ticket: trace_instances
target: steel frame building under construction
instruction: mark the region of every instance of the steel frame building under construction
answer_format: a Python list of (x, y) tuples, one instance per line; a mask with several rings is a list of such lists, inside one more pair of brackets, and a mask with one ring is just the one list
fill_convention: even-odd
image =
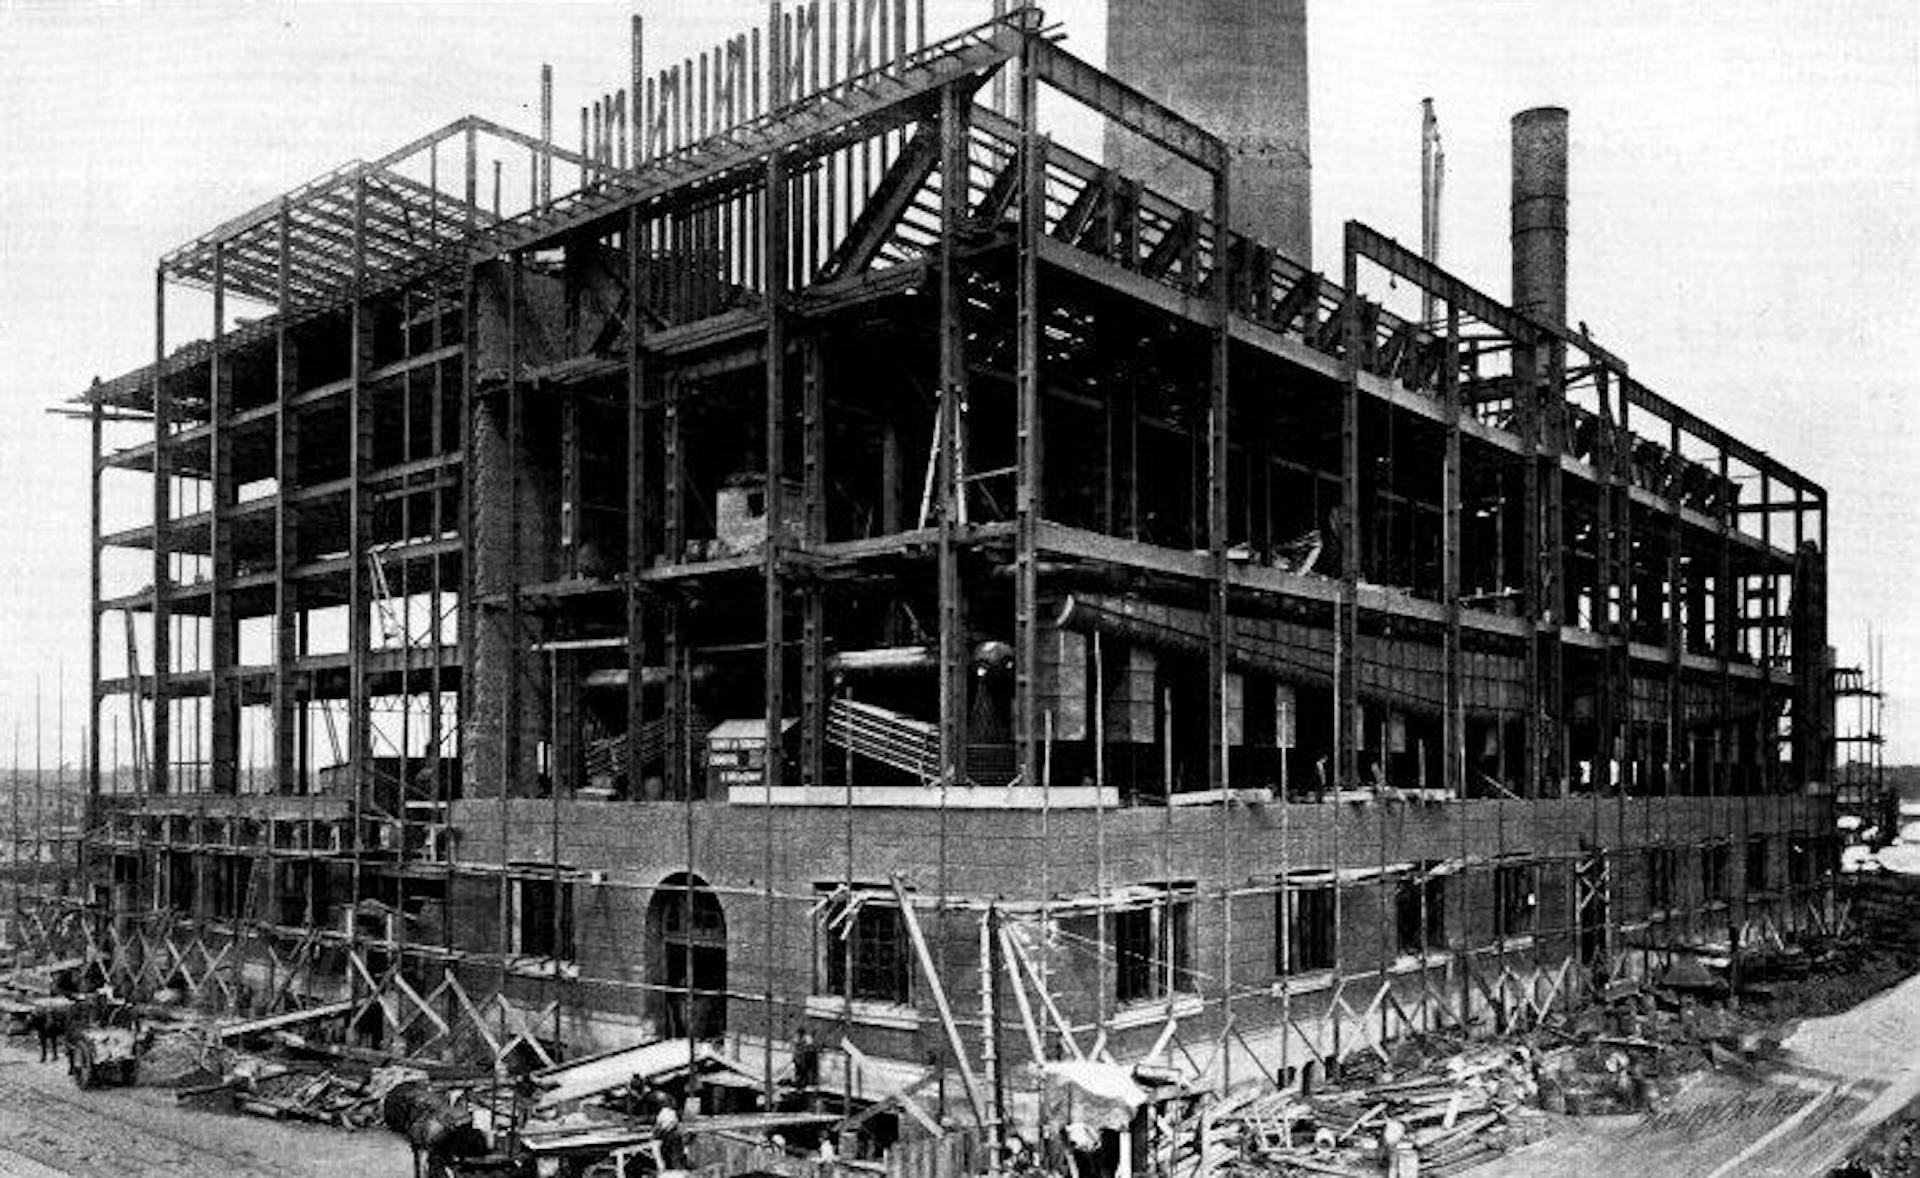
[[(827, 1046), (821, 1088), (987, 1123), (1034, 1083), (1032, 1061), (1090, 1054), (1159, 1059), (1225, 1085), (1284, 1074), (1428, 1027), (1524, 1025), (1681, 952), (1747, 953), (1831, 920), (1831, 704), (1825, 666), (1826, 492), (1650, 389), (1565, 316), (1565, 111), (1515, 119), (1514, 297), (1505, 303), (1353, 221), (1331, 274), (1306, 257), (1305, 148), (1270, 150), (1170, 82), (1091, 67), (1025, 6), (938, 41), (903, 1), (776, 0), (766, 26), (662, 71), (644, 72), (637, 20), (630, 87), (583, 110), (579, 151), (474, 118), (302, 186), (161, 257), (153, 364), (84, 392), (95, 438), (93, 775), (83, 903), (41, 914), (42, 933), (88, 946), (133, 989), (172, 985), (235, 1017), (336, 1013), (355, 1041), (399, 1053), (543, 1063), (660, 1038), (710, 1040), (772, 1088), (803, 1025)], [(174, 348), (178, 287), (211, 295), (211, 336)], [(1067, 109), (1102, 126), (1104, 160), (1069, 151), (1048, 133)], [(137, 479), (148, 519), (108, 532), (101, 502)], [(102, 737), (133, 758), (130, 790), (101, 789)], [(1304, 137), (1304, 5), (1290, 3), (1292, 69)]]

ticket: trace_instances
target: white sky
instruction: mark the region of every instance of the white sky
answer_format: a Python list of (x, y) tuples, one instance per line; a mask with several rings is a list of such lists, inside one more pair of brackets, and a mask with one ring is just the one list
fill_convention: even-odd
[[(1528, 105), (1559, 104), (1572, 110), (1570, 315), (1628, 360), (1640, 380), (1826, 485), (1832, 498), (1831, 629), (1842, 661), (1858, 661), (1869, 625), (1886, 636), (1891, 760), (1920, 761), (1920, 734), (1900, 722), (1920, 709), (1920, 612), (1910, 608), (1920, 552), (1920, 442), (1901, 412), (1920, 405), (1920, 245), (1920, 4), (1872, 0), (1816, 8), (1783, 0), (1381, 2), (1313, 0), (1310, 17), (1316, 259), (1337, 267), (1340, 226), (1349, 217), (1417, 242), (1418, 100), (1435, 98), (1449, 161), (1444, 264), (1495, 296), (1507, 293), (1508, 117)], [(762, 0), (580, 4), (0, 3), (0, 544), (0, 759), (16, 721), (30, 734), (36, 676), (43, 681), (50, 730), (55, 680), (64, 664), (70, 728), (83, 722), (87, 649), (87, 429), (43, 412), (86, 387), (151, 359), (154, 259), (214, 224), (351, 158), (368, 158), (471, 111), (534, 132), (539, 63), (556, 66), (558, 141), (574, 144), (579, 104), (626, 81), (628, 13), (646, 16), (650, 60), (676, 58), (766, 18)], [(1078, 54), (1100, 60), (1101, 0), (1064, 0), (1048, 7)], [(929, 0), (930, 36), (983, 19), (989, 0)], [(170, 305), (169, 347), (205, 331), (178, 297)]]

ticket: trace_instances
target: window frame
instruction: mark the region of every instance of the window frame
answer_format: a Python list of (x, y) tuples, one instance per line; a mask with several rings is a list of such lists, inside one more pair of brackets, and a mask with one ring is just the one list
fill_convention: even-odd
[(209, 918), (216, 921), (235, 922), (245, 918), (246, 894), (251, 878), (252, 863), (246, 856), (229, 853), (214, 853), (208, 859), (209, 888)]
[[(1297, 977), (1326, 972), (1336, 967), (1339, 949), (1339, 904), (1337, 896), (1337, 880), (1332, 872), (1291, 872), (1281, 877), (1276, 904), (1275, 952), (1274, 971), (1279, 977)], [(1307, 919), (1309, 908), (1316, 919)]]
[(1671, 911), (1675, 903), (1676, 852), (1670, 847), (1654, 847), (1647, 850), (1648, 880), (1648, 906), (1650, 913), (1663, 914)]
[[(1503, 941), (1532, 937), (1536, 932), (1538, 915), (1539, 865), (1535, 860), (1526, 860), (1496, 864), (1494, 878), (1494, 929), (1496, 938)], [(1516, 927), (1516, 916), (1523, 916), (1523, 927)], [(1515, 888), (1515, 880), (1523, 881), (1524, 886)]]
[(1812, 864), (1814, 881), (1820, 883), (1830, 882), (1837, 877), (1840, 871), (1843, 851), (1841, 840), (1837, 834), (1824, 833), (1814, 836), (1812, 843)]
[[(511, 880), (509, 942), (513, 956), (564, 965), (576, 962), (578, 951), (574, 884), (571, 880), (521, 876)], [(542, 938), (558, 938), (558, 943), (545, 945), (527, 937), (527, 922), (530, 915), (528, 893), (530, 888), (551, 889), (547, 904), (549, 918)], [(557, 931), (550, 915), (557, 909), (559, 918)]]
[[(816, 890), (824, 892), (822, 918), (815, 923), (815, 994), (856, 1005), (913, 1006), (913, 950), (904, 915), (895, 896), (889, 890), (856, 887), (850, 895), (842, 885), (816, 885)], [(847, 929), (832, 928), (836, 914), (857, 902), (858, 906)], [(871, 956), (891, 944), (892, 962), (875, 962)], [(890, 926), (885, 937), (879, 935), (882, 922)]]
[(157, 860), (157, 873), (161, 885), (155, 892), (155, 910), (171, 910), (183, 919), (196, 920), (200, 918), (201, 891), (198, 862), (191, 852), (175, 847), (169, 847), (161, 851)]
[(1816, 857), (1813, 845), (1813, 835), (1797, 834), (1789, 837), (1787, 859), (1788, 887), (1801, 888), (1811, 885), (1816, 878)]
[[(1118, 1005), (1165, 1001), (1180, 994), (1200, 994), (1199, 980), (1194, 965), (1194, 926), (1193, 915), (1196, 885), (1182, 880), (1174, 883), (1144, 885), (1155, 892), (1136, 903), (1104, 912), (1114, 963), (1112, 993)], [(1122, 923), (1145, 925), (1143, 930), (1133, 932), (1128, 939), (1146, 944), (1147, 954), (1123, 948)]]
[(1729, 903), (1731, 897), (1730, 868), (1730, 855), (1731, 843), (1721, 840), (1703, 844), (1700, 849), (1700, 870), (1701, 902), (1703, 906)]
[[(1446, 926), (1446, 873), (1438, 871), (1442, 861), (1428, 860), (1415, 863), (1396, 880), (1394, 901), (1395, 911), (1395, 945), (1399, 956), (1418, 958), (1448, 949)], [(1407, 934), (1410, 930), (1416, 933), (1410, 944)]]
[(1770, 890), (1771, 878), (1771, 851), (1770, 840), (1765, 833), (1749, 834), (1746, 840), (1744, 853), (1743, 868), (1745, 890), (1748, 894), (1761, 893)]

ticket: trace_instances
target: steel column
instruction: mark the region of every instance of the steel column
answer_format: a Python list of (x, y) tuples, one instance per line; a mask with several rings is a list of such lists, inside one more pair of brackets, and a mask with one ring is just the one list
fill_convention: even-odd
[(782, 785), (784, 754), (786, 585), (784, 579), (784, 490), (786, 391), (786, 313), (789, 252), (789, 180), (783, 156), (777, 152), (768, 155), (765, 168), (762, 238), (766, 304), (765, 475), (766, 530), (763, 557), (765, 622), (764, 787), (767, 795), (764, 818), (765, 956), (765, 1097), (770, 1108), (775, 1095), (770, 1052), (775, 1026), (775, 999), (772, 968), (777, 917), (771, 875), (774, 852), (774, 792)]
[(1041, 363), (1039, 252), (1044, 230), (1047, 141), (1035, 130), (1034, 55), (1040, 51), (1037, 37), (1024, 37), (1020, 81), (1022, 195), (1018, 242), (1016, 312), (1017, 349), (1016, 400), (1015, 682), (1014, 737), (1018, 780), (1029, 787), (1039, 781), (1038, 737), (1039, 727), (1037, 623), (1038, 595), (1037, 523), (1043, 514)]
[(155, 442), (153, 461), (153, 500), (152, 675), (149, 771), (148, 791), (157, 795), (170, 792), (172, 732), (171, 697), (171, 596), (172, 578), (170, 556), (172, 504), (172, 394), (167, 385), (167, 357), (165, 327), (166, 272), (163, 266), (155, 274), (155, 339), (156, 357), (153, 373), (153, 415)]
[[(959, 549), (960, 503), (966, 492), (963, 479), (964, 443), (960, 435), (969, 383), (965, 349), (964, 301), (955, 237), (967, 214), (964, 190), (943, 182), (939, 247), (939, 370), (936, 402), (939, 488), (938, 554), (940, 771), (942, 788), (967, 782), (969, 677), (967, 673), (966, 614)], [(966, 133), (962, 120), (966, 116), (955, 90), (942, 91), (941, 167), (945, 176), (964, 156)], [(897, 424), (890, 412), (887, 438), (897, 439)]]
[(300, 594), (293, 572), (298, 562), (299, 507), (293, 493), (299, 478), (299, 424), (290, 400), (298, 387), (298, 354), (284, 317), (290, 307), (291, 217), (288, 202), (283, 197), (276, 219), (279, 320), (275, 328), (275, 582), (274, 660), (272, 690), (274, 742), (274, 793), (305, 793), (305, 766), (300, 755), (300, 730), (305, 720), (305, 709), (296, 691), (295, 666), (299, 654)]
[(230, 794), (238, 792), (239, 730), (240, 710), (236, 672), (238, 638), (233, 605), (234, 560), (231, 509), (236, 499), (233, 464), (232, 410), (233, 374), (225, 353), (225, 245), (216, 243), (213, 254), (213, 326), (209, 364), (209, 430), (210, 477), (209, 526), (211, 577), (209, 588), (210, 758), (208, 781), (213, 793)]
[[(1463, 647), (1461, 622), (1462, 504), (1462, 418), (1464, 413), (1459, 382), (1461, 353), (1460, 332), (1460, 308), (1452, 298), (1446, 300), (1446, 332), (1440, 391), (1447, 408), (1447, 424), (1442, 466), (1442, 595), (1446, 613), (1443, 647), (1444, 666), (1442, 735), (1443, 783), (1449, 797), (1463, 800), (1466, 796), (1464, 706), (1462, 676)], [(1432, 311), (1430, 292), (1427, 305)]]
[[(652, 564), (650, 509), (657, 501), (650, 483), (647, 391), (649, 375), (641, 328), (642, 222), (638, 206), (627, 209), (625, 235), (628, 302), (627, 364), (627, 550), (628, 696), (627, 703), (628, 797), (642, 797), (643, 767), (640, 754), (646, 719), (643, 680), (650, 658), (655, 652), (655, 640), (648, 626), (647, 599), (641, 584), (642, 575)], [(635, 16), (633, 29), (637, 95), (640, 18)]]
[[(801, 783), (810, 788), (823, 785), (826, 692), (825, 657), (825, 588), (816, 580), (802, 586), (803, 625), (801, 658)], [(801, 343), (803, 478), (804, 515), (802, 545), (810, 550), (826, 540), (825, 430), (821, 346), (817, 334), (809, 334)]]
[[(85, 781), (89, 799), (100, 793), (100, 739), (102, 647), (100, 639), (102, 574), (102, 462), (104, 407), (96, 400), (89, 408), (90, 446), (89, 484), (90, 504), (89, 577), (89, 684), (88, 725)], [(90, 830), (95, 819), (90, 805), (84, 818), (85, 828)], [(132, 667), (126, 673), (131, 677)]]

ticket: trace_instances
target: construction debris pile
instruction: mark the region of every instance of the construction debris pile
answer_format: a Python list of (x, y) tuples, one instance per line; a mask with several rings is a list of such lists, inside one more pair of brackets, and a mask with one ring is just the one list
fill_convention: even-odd
[[(1374, 1068), (1348, 1068), (1337, 1081), (1318, 1088), (1230, 1097), (1206, 1114), (1212, 1123), (1202, 1174), (1256, 1173), (1362, 1175), (1380, 1173), (1384, 1162), (1407, 1166), (1417, 1157), (1420, 1174), (1448, 1174), (1526, 1139), (1531, 1128), (1529, 1106), (1541, 1088), (1535, 1059), (1526, 1045), (1494, 1046), (1442, 1055), (1426, 1055), (1411, 1043), (1393, 1052), (1396, 1068), (1373, 1058)], [(1433, 1039), (1426, 1050), (1443, 1044)]]
[[(296, 1119), (354, 1130), (381, 1124), (385, 1098), (398, 1084), (423, 1079), (425, 1074), (409, 1068), (375, 1068), (370, 1075), (357, 1076), (345, 1071), (329, 1069), (314, 1074), (250, 1056), (218, 1083), (220, 1089), (233, 1092), (233, 1106), (241, 1112), (270, 1119)], [(184, 1098), (207, 1094), (208, 1090), (182, 1090), (177, 1094)]]
[(1397, 1041), (1382, 1055), (1362, 1055), (1339, 1065), (1314, 1065), (1315, 1078), (1296, 1090), (1241, 1093), (1204, 1111), (1204, 1158), (1195, 1175), (1284, 1174), (1359, 1175), (1413, 1173), (1441, 1176), (1458, 1173), (1551, 1131), (1550, 1114), (1582, 1116), (1644, 1114), (1675, 1093), (1686, 1076), (1708, 1068), (1746, 1074), (1780, 1047), (1761, 1020), (1720, 1001), (1729, 991), (1718, 977), (1684, 957), (1654, 985), (1620, 987), (1609, 999), (1569, 1016), (1554, 1015), (1498, 1042), (1471, 1044), (1456, 1032)]
[(237, 1065), (236, 1052), (222, 1044), (209, 1027), (188, 1023), (155, 1022), (149, 1019), (140, 1045), (136, 1083), (149, 1086), (188, 1087), (212, 1082), (232, 1071)]
[[(1561, 1116), (1631, 1116), (1660, 1110), (1705, 1071), (1752, 1077), (1779, 1048), (1780, 1021), (1860, 997), (1894, 972), (1912, 970), (1920, 937), (1910, 914), (1920, 887), (1902, 881), (1862, 889), (1848, 934), (1801, 947), (1698, 945), (1664, 955), (1646, 979), (1614, 981), (1597, 1000), (1570, 1011), (1556, 1005), (1489, 1039), (1486, 1027), (1443, 1029), (1277, 1075), (1283, 1086), (1249, 1087), (1215, 1098), (1198, 1075), (1177, 1067), (1085, 1059), (1048, 1063), (1040, 1149), (1011, 1145), (1005, 1168), (1022, 1174), (1093, 1178), (1146, 1169), (1176, 1178), (1266, 1178), (1270, 1175), (1454, 1175), (1547, 1135)], [(791, 1070), (777, 1075), (778, 1095), (769, 1109), (760, 1071), (709, 1042), (669, 1039), (560, 1062), (523, 1075), (396, 1062), (378, 1051), (292, 1034), (287, 1026), (332, 1022), (346, 1005), (217, 1022), (169, 1003), (128, 1005), (100, 993), (67, 999), (79, 1028), (101, 1008), (136, 1014), (135, 1083), (171, 1087), (181, 1102), (204, 1102), (248, 1115), (358, 1129), (385, 1125), (452, 1172), (540, 1163), (600, 1173), (702, 1166), (795, 1175), (820, 1173), (823, 1165), (873, 1172), (907, 1163), (855, 1149), (861, 1124), (889, 1104), (832, 1114)], [(945, 1172), (976, 1172), (985, 1139), (914, 1117), (948, 1154)], [(12, 990), (22, 1012), (76, 987), (78, 969), (66, 962)], [(1874, 1164), (1912, 1152), (1912, 1118), (1875, 1145)], [(1129, 1138), (1132, 1165), (1106, 1156)]]
[(1812, 958), (1806, 983), (1782, 988), (1774, 1012), (1808, 1017), (1838, 1013), (1920, 971), (1920, 883), (1920, 877), (1884, 871), (1864, 871), (1848, 879), (1848, 917), (1851, 935), (1835, 939), (1827, 951)]

